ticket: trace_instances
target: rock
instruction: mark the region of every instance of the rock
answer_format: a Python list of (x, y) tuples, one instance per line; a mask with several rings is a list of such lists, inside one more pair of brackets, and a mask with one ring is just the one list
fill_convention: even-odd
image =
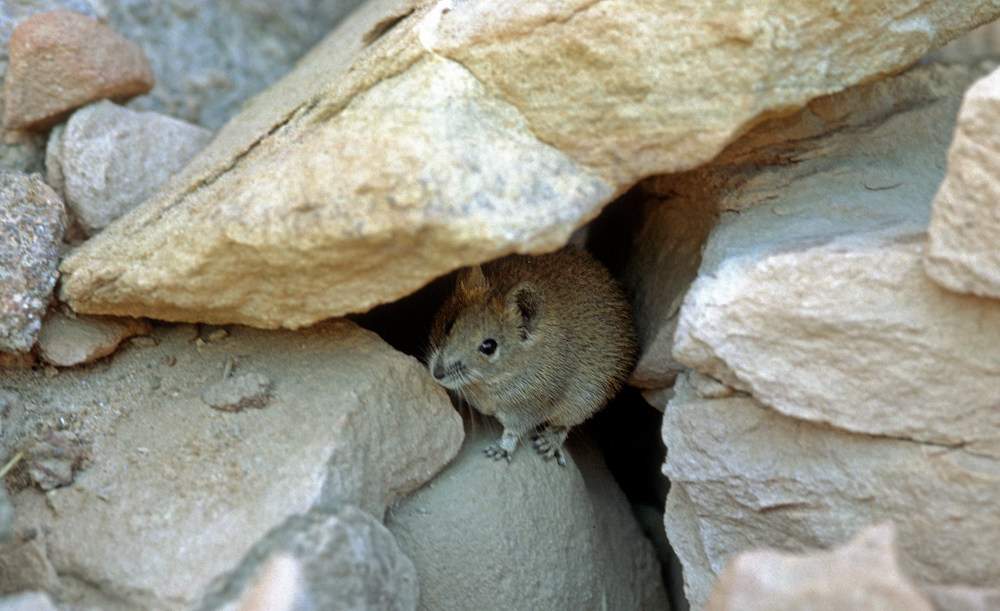
[(150, 90), (155, 80), (149, 61), (137, 45), (123, 38), (101, 23), (71, 10), (57, 9), (33, 16), (19, 23), (10, 36), (9, 47), (9, 65), (5, 80), (3, 126), (6, 131), (26, 129), (44, 130), (56, 123), (71, 110), (103, 98), (124, 101)]
[[(68, 576), (45, 588), (80, 602), (82, 608), (129, 606), (165, 611), (195, 604), (213, 580), (234, 568), (260, 539), (291, 516), (315, 510), (333, 512), (344, 504), (352, 504), (375, 516), (383, 516), (387, 506), (424, 484), (456, 454), (462, 439), (461, 421), (447, 397), (418, 361), (394, 351), (374, 334), (340, 319), (297, 332), (273, 332), (234, 327), (225, 341), (198, 344), (196, 328), (157, 326), (157, 346), (131, 346), (101, 367), (67, 369), (40, 385), (34, 372), (5, 373), (4, 386), (21, 394), (21, 401), (62, 407), (46, 416), (91, 439), (91, 465), (75, 474), (74, 485), (42, 493), (30, 488), (14, 494), (15, 532), (34, 531), (51, 571), (35, 571), (40, 575)], [(257, 371), (275, 382), (268, 408), (229, 413), (209, 408), (198, 395), (228, 369), (234, 377)], [(6, 553), (21, 563), (31, 542), (25, 541)], [(147, 380), (155, 375), (161, 383), (153, 390)]]
[(702, 607), (716, 578), (734, 553), (759, 546), (795, 552), (835, 546), (872, 522), (892, 521), (899, 531), (900, 566), (916, 583), (963, 584), (986, 587), (1000, 586), (1000, 567), (993, 561), (1000, 542), (1000, 533), (989, 525), (996, 523), (1000, 496), (1000, 461), (955, 448), (878, 436), (867, 436), (787, 417), (744, 395), (721, 399), (700, 399), (683, 376), (666, 410), (662, 430), (668, 452), (664, 470), (671, 482), (665, 515), (666, 534), (683, 565), (685, 590), (693, 610)]
[[(674, 349), (681, 300), (706, 247), (701, 276), (711, 276), (722, 258), (754, 258), (771, 249), (792, 251), (854, 233), (896, 232), (900, 235), (922, 233), (926, 228), (929, 204), (942, 176), (946, 150), (940, 132), (953, 122), (963, 89), (982, 73), (983, 68), (927, 66), (902, 75), (815, 100), (802, 112), (767, 122), (748, 132), (710, 163), (692, 171), (646, 179), (608, 210), (613, 214), (622, 206), (620, 227), (634, 227), (610, 242), (627, 245), (625, 260), (620, 263), (621, 275), (632, 297), (644, 352), (630, 382), (647, 389), (671, 385), (679, 367)], [(721, 221), (706, 246), (706, 236), (721, 212)]]
[(0, 171), (0, 351), (28, 351), (35, 342), (41, 327), (41, 319), (48, 307), (58, 275), (57, 270), (59, 249), (66, 224), (65, 210), (57, 195), (35, 175), (28, 176), (16, 173)]
[(0, 543), (4, 543), (12, 537), (13, 533), (13, 508), (12, 508), (9, 495), (5, 487), (0, 486)]
[(85, 463), (91, 459), (89, 443), (73, 432), (68, 430), (56, 431), (49, 430), (43, 433), (36, 439), (26, 455), (30, 475), (34, 483), (46, 491), (72, 484), (76, 473), (84, 468)]
[(254, 608), (273, 609), (260, 603), (265, 596), (278, 598), (278, 608), (341, 611), (376, 609), (380, 611), (412, 611), (416, 609), (418, 596), (417, 572), (412, 562), (401, 551), (394, 537), (379, 520), (349, 504), (334, 512), (312, 511), (303, 516), (293, 516), (258, 543), (234, 572), (215, 584), (200, 606), (201, 611), (241, 611)]
[(41, 592), (25, 592), (8, 596), (0, 597), (0, 611), (56, 611), (56, 607), (52, 603), (47, 595)]
[(1000, 25), (996, 22), (991, 22), (977, 28), (942, 47), (933, 51), (923, 58), (922, 62), (932, 62), (970, 63), (974, 61), (997, 56), (1000, 52)]
[(202, 400), (211, 407), (224, 411), (236, 412), (246, 408), (264, 408), (269, 401), (272, 383), (270, 379), (260, 374), (252, 373), (236, 377), (230, 377), (215, 383), (206, 389), (201, 396)]
[(801, 4), (779, 18), (750, 0), (721, 9), (628, 1), (611, 10), (600, 4), (575, 0), (563, 4), (537, 3), (530, 11), (513, 2), (368, 4), (343, 22), (284, 79), (250, 102), (161, 194), (65, 260), (62, 295), (77, 311), (293, 329), (334, 315), (363, 311), (406, 295), (452, 269), (509, 253), (554, 250), (616, 194), (646, 175), (690, 168), (715, 157), (723, 147), (754, 124), (824, 94), (901, 69), (935, 46), (1000, 13), (993, 4), (936, 2), (847, 7), (833, 16), (825, 5)]
[(933, 602), (935, 608), (941, 611), (990, 611), (1000, 608), (1000, 588), (976, 588), (965, 586), (923, 586), (924, 594)]
[(104, 100), (75, 111), (65, 126), (57, 126), (47, 146), (46, 165), (48, 180), (83, 224), (88, 233), (95, 233), (149, 197), (169, 178), (183, 167), (210, 139), (212, 134), (207, 130), (158, 113), (133, 111)]
[(62, 367), (68, 367), (84, 363), (88, 363), (113, 353), (124, 340), (137, 335), (148, 335), (153, 330), (148, 320), (121, 317), (77, 315), (72, 317), (54, 310), (43, 322), (38, 339), (38, 350), (42, 359), (51, 364)]
[(420, 609), (443, 611), (454, 609), (517, 609), (529, 600), (532, 608), (552, 610), (607, 609), (669, 609), (650, 542), (642, 536), (624, 496), (591, 444), (569, 442), (566, 469), (529, 452), (509, 463), (488, 460), (482, 450), (500, 434), (481, 425), (472, 429), (459, 456), (431, 483), (392, 507), (385, 522), (405, 553), (416, 565), (420, 586)]
[(928, 276), (950, 290), (1000, 299), (1000, 251), (996, 248), (1000, 237), (1000, 217), (996, 213), (996, 202), (1000, 195), (1000, 132), (997, 128), (996, 117), (1000, 109), (1000, 69), (976, 83), (966, 92), (948, 158), (948, 172), (934, 200), (929, 228), (930, 241), (925, 263)]
[[(865, 115), (879, 107), (879, 90), (898, 93), (894, 103), (924, 98), (922, 109), (898, 114), (890, 111), (861, 131), (839, 129), (825, 137), (798, 141), (809, 151), (787, 151), (800, 162), (759, 171), (733, 196), (736, 212), (724, 213), (705, 246), (702, 268), (684, 300), (673, 346), (674, 358), (792, 417), (825, 423), (851, 431), (964, 447), (966, 451), (1000, 457), (1000, 413), (994, 408), (1000, 401), (1000, 307), (994, 301), (947, 292), (928, 280), (921, 267), (926, 245), (924, 229), (946, 151), (938, 133), (949, 124), (963, 79), (971, 78), (966, 68), (942, 69), (918, 70), (878, 85), (854, 99), (866, 102)], [(843, 98), (814, 103), (813, 113), (851, 113)]]
[(797, 611), (801, 609), (839, 611), (843, 609), (877, 609), (881, 611), (934, 611), (934, 607), (915, 585), (909, 582), (898, 566), (895, 533), (891, 524), (887, 523), (864, 529), (843, 545), (827, 552), (815, 552), (803, 555), (782, 553), (774, 550), (757, 550), (740, 553), (730, 561), (713, 589), (703, 611)]

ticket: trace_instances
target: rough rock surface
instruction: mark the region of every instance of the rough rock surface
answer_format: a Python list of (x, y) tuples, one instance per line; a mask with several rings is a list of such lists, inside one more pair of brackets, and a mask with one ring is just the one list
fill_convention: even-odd
[(731, 560), (715, 585), (703, 611), (835, 611), (850, 609), (867, 609), (885, 611), (934, 611), (934, 607), (915, 585), (908, 580), (898, 566), (895, 532), (891, 524), (887, 523), (866, 528), (849, 541), (830, 551), (805, 554), (790, 554), (768, 549), (742, 552)]
[(402, 297), (451, 269), (514, 251), (554, 250), (618, 192), (645, 175), (683, 169), (706, 161), (753, 124), (816, 97), (906, 66), (932, 47), (1000, 14), (1000, 8), (987, 2), (851, 5), (831, 14), (826, 4), (800, 4), (780, 9), (747, 0), (718, 10), (711, 4), (683, 6), (626, 0), (610, 5), (582, 0), (534, 4), (489, 2), (371, 2), (347, 19), (284, 79), (249, 103), (167, 189), (66, 260), (63, 295), (78, 311), (293, 328)]
[(78, 315), (71, 317), (56, 310), (44, 319), (38, 339), (38, 351), (43, 360), (56, 366), (67, 367), (90, 362), (113, 353), (121, 342), (131, 337), (139, 335), (148, 335), (152, 330), (150, 323), (143, 319), (117, 317)]
[(9, 64), (4, 84), (4, 103), (3, 126), (6, 131), (26, 129), (41, 130), (52, 126), (71, 110), (102, 98), (124, 101), (150, 90), (155, 80), (149, 61), (137, 45), (123, 38), (98, 21), (71, 10), (58, 9), (34, 16), (19, 23), (9, 39)]
[(59, 249), (66, 226), (65, 207), (53, 190), (43, 183), (39, 176), (0, 171), (0, 350), (13, 351), (27, 351), (32, 347), (40, 331), (42, 317), (49, 305), (58, 275), (57, 270)]
[(269, 400), (272, 383), (270, 379), (260, 374), (251, 373), (235, 377), (228, 377), (209, 386), (201, 395), (202, 400), (208, 405), (216, 409), (235, 412), (248, 408), (264, 408)]
[[(782, 413), (855, 431), (964, 447), (968, 451), (1000, 457), (1000, 364), (1000, 306), (997, 301), (946, 292), (927, 278), (922, 268), (930, 203), (944, 167), (945, 147), (939, 130), (949, 128), (963, 80), (972, 77), (965, 68), (918, 70), (877, 85), (875, 89), (902, 91), (928, 98), (920, 109), (887, 113), (863, 130), (839, 130), (824, 139), (812, 139), (796, 165), (762, 172), (735, 199), (743, 203), (774, 193), (765, 204), (724, 215), (707, 242), (701, 273), (684, 299), (673, 354), (680, 362), (746, 392)], [(928, 95), (929, 84), (937, 84), (935, 98)], [(816, 110), (833, 100), (815, 102)]]
[(349, 505), (332, 512), (314, 510), (302, 516), (292, 516), (255, 546), (236, 570), (216, 583), (199, 607), (201, 611), (235, 611), (246, 605), (250, 588), (261, 577), (292, 582), (294, 608), (330, 611), (349, 611), (371, 609), (381, 611), (413, 611), (417, 608), (418, 592), (417, 573), (412, 561), (403, 554), (393, 536), (377, 518)]
[[(722, 259), (749, 261), (767, 257), (775, 251), (815, 250), (825, 242), (836, 251), (835, 241), (856, 233), (871, 248), (888, 237), (920, 234), (925, 230), (931, 201), (945, 170), (946, 143), (941, 132), (953, 124), (964, 88), (989, 68), (926, 66), (889, 79), (814, 100), (800, 113), (769, 121), (748, 132), (712, 162), (693, 171), (648, 179), (637, 186), (632, 207), (642, 233), (631, 237), (630, 259), (621, 268), (638, 306), (637, 324), (643, 338), (643, 355), (631, 382), (645, 388), (670, 385), (678, 368), (673, 348), (677, 323), (678, 295), (683, 293), (692, 265), (701, 261), (702, 242), (717, 213), (723, 216), (705, 250), (701, 274), (708, 283)], [(806, 282), (822, 282), (825, 273)]]
[(761, 546), (793, 551), (836, 546), (867, 525), (888, 520), (898, 527), (902, 570), (916, 582), (994, 587), (1000, 586), (1000, 567), (994, 561), (1000, 534), (993, 526), (1000, 518), (1000, 461), (941, 445), (849, 433), (825, 425), (810, 423), (784, 416), (743, 395), (717, 400), (700, 398), (682, 376), (675, 398), (667, 405), (662, 430), (668, 452), (664, 470), (671, 482), (664, 522), (669, 539), (682, 562), (686, 592), (693, 608), (700, 608), (727, 561), (738, 551)]
[(926, 258), (926, 272), (937, 282), (951, 290), (1000, 299), (1000, 215), (997, 204), (1000, 199), (1000, 136), (996, 120), (1000, 113), (1000, 69), (971, 86), (966, 94), (960, 111), (954, 136), (948, 155), (948, 172), (934, 200), (929, 228), (930, 243)]
[(56, 608), (45, 594), (40, 592), (25, 592), (10, 596), (0, 597), (0, 611), (56, 611)]
[(500, 432), (476, 420), (458, 457), (432, 482), (391, 508), (386, 521), (405, 554), (415, 562), (420, 579), (420, 609), (439, 611), (495, 608), (516, 609), (526, 606), (545, 610), (614, 609), (618, 610), (669, 609), (651, 546), (640, 532), (624, 496), (589, 443), (569, 443), (565, 469), (530, 452), (519, 452), (511, 463), (492, 461), (482, 451)]
[(104, 100), (75, 111), (65, 126), (56, 126), (48, 142), (46, 156), (47, 181), (63, 199), (89, 233), (95, 233), (155, 193), (165, 181), (182, 168), (211, 138), (211, 131), (158, 113), (134, 111)]
[[(153, 342), (132, 342), (111, 359), (91, 367), (62, 370), (52, 378), (39, 371), (0, 370), (0, 386), (19, 393), (20, 410), (91, 440), (89, 467), (75, 474), (74, 485), (43, 494), (31, 487), (13, 495), (15, 540), (0, 547), (0, 565), (12, 567), (0, 580), (24, 587), (34, 585), (62, 598), (79, 599), (98, 609), (123, 605), (165, 610), (196, 602), (212, 580), (233, 568), (259, 539), (290, 516), (350, 503), (381, 517), (386, 506), (423, 484), (456, 454), (462, 439), (461, 420), (421, 363), (394, 351), (375, 335), (345, 321), (334, 321), (297, 332), (273, 332), (233, 327), (228, 335), (197, 329), (189, 325), (156, 327)], [(212, 409), (200, 400), (201, 390), (228, 372), (237, 377), (248, 371), (264, 373), (275, 382), (268, 408), (231, 413)]]

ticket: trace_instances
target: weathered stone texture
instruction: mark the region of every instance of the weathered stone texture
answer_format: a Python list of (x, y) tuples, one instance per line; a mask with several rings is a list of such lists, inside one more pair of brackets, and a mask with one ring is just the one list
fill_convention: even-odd
[(343, 23), (279, 83), (250, 102), (165, 191), (65, 261), (63, 295), (78, 311), (291, 328), (398, 299), (452, 269), (512, 252), (539, 252), (556, 248), (616, 194), (644, 175), (687, 168), (707, 161), (753, 124), (820, 96), (901, 68), (931, 48), (1000, 13), (1000, 6), (946, 3), (852, 4), (833, 16), (825, 4), (773, 5), (748, 2), (720, 9), (713, 4), (566, 1), (557, 3), (485, 2), (368, 3)]

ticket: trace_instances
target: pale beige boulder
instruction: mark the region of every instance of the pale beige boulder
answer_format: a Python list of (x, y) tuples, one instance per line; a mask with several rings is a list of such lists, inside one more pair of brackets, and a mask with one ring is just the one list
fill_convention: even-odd
[(971, 86), (964, 98), (948, 157), (948, 172), (934, 200), (929, 228), (930, 244), (926, 258), (926, 272), (937, 282), (950, 290), (1000, 299), (1000, 182), (1000, 125), (996, 122), (1000, 112), (1000, 69)]
[(57, 9), (36, 15), (20, 22), (11, 34), (9, 44), (9, 63), (4, 84), (3, 128), (8, 131), (25, 129), (40, 130), (49, 128), (71, 110), (103, 98), (125, 101), (152, 89), (155, 79), (149, 61), (139, 46), (127, 40), (96, 20), (68, 9)]
[(113, 353), (124, 340), (139, 335), (147, 335), (153, 330), (148, 320), (121, 317), (78, 315), (71, 317), (59, 311), (54, 311), (45, 318), (42, 324), (38, 339), (38, 352), (44, 361), (56, 366), (67, 367), (90, 362)]
[(866, 526), (888, 520), (897, 526), (901, 568), (915, 583), (952, 584), (996, 588), (1000, 583), (1000, 566), (994, 561), (1000, 544), (1000, 461), (942, 445), (850, 433), (828, 426), (787, 417), (744, 395), (720, 399), (702, 398), (682, 377), (675, 398), (667, 405), (662, 431), (668, 450), (664, 471), (671, 481), (665, 515), (666, 534), (682, 562), (686, 593), (694, 609), (701, 608), (726, 564), (739, 551), (764, 546), (795, 552), (838, 545)]
[(399, 542), (403, 552), (414, 561), (420, 580), (420, 610), (437, 611), (480, 609), (537, 609), (575, 611), (582, 609), (670, 610), (651, 543), (643, 537), (624, 495), (608, 471), (592, 439), (569, 440), (566, 468), (523, 449), (510, 463), (488, 459), (482, 450), (497, 437), (500, 428), (475, 420), (459, 456), (429, 484), (391, 508), (386, 523)]
[[(614, 226), (634, 227), (627, 239), (605, 240), (628, 245), (620, 275), (633, 301), (643, 351), (630, 383), (648, 389), (669, 386), (680, 368), (674, 350), (683, 297), (701, 264), (702, 286), (711, 281), (722, 260), (746, 261), (764, 260), (775, 252), (811, 252), (826, 242), (857, 234), (861, 243), (885, 241), (887, 236), (917, 235), (926, 229), (930, 203), (943, 176), (947, 144), (942, 134), (949, 132), (965, 88), (984, 72), (982, 68), (926, 66), (895, 77), (816, 99), (800, 112), (763, 123), (740, 138), (709, 163), (692, 171), (644, 179), (623, 199), (609, 208)], [(804, 290), (791, 275), (777, 296)], [(746, 285), (765, 301), (773, 287), (754, 287), (752, 280)], [(804, 282), (822, 284), (830, 274), (825, 270)], [(836, 297), (852, 308), (863, 307), (845, 293)], [(785, 312), (775, 304), (773, 316), (781, 318)], [(761, 303), (762, 315), (773, 306)], [(790, 296), (793, 308), (803, 305)]]
[(644, 176), (689, 168), (710, 159), (753, 124), (802, 105), (813, 98), (904, 68), (932, 48), (1000, 14), (987, 2), (857, 3), (833, 11), (824, 3), (787, 4), (744, 1), (729, 5), (656, 3), (622, 0), (609, 4), (573, 0), (524, 6), (521, 1), (406, 2), (384, 0), (363, 4), (283, 80), (251, 101), (165, 190), (65, 260), (62, 297), (79, 311), (205, 322), (239, 322), (262, 327), (295, 327), (398, 299), (450, 270), (510, 253), (554, 250), (616, 195)]
[(742, 552), (730, 560), (711, 593), (703, 611), (839, 611), (848, 609), (890, 611), (934, 611), (934, 606), (902, 572), (898, 564), (895, 531), (890, 522), (863, 529), (849, 541), (829, 551), (815, 551), (805, 554), (790, 554), (771, 549), (753, 550)]
[[(784, 414), (853, 431), (965, 447), (967, 451), (1000, 457), (1000, 367), (1000, 305), (995, 301), (946, 291), (928, 279), (921, 264), (928, 244), (924, 233), (931, 200), (944, 169), (945, 146), (940, 129), (947, 130), (964, 84), (975, 76), (965, 68), (929, 67), (867, 88), (852, 100), (841, 96), (811, 104), (812, 113), (836, 117), (854, 112), (865, 115), (884, 109), (880, 119), (867, 122), (863, 130), (838, 130), (803, 142), (808, 151), (789, 144), (788, 153), (801, 159), (795, 164), (757, 169), (718, 204), (737, 211), (724, 213), (705, 245), (701, 272), (684, 299), (672, 353), (678, 361), (751, 396)], [(924, 100), (919, 109), (910, 108), (905, 100)]]
[[(135, 607), (164, 610), (195, 604), (215, 579), (232, 570), (258, 541), (289, 518), (312, 510), (333, 511), (348, 503), (381, 520), (387, 506), (424, 484), (456, 454), (463, 438), (461, 421), (447, 397), (417, 360), (396, 352), (374, 334), (345, 321), (333, 321), (296, 332), (232, 328), (229, 334), (199, 336), (194, 327), (157, 327), (153, 342), (134, 343), (103, 367), (66, 369), (39, 386), (31, 372), (5, 372), (3, 386), (19, 391), (19, 401), (37, 412), (54, 403), (51, 419), (89, 441), (88, 467), (75, 473), (73, 485), (43, 493), (32, 487), (13, 494), (14, 533), (45, 532), (44, 541), (17, 537), (0, 548), (0, 558), (13, 568), (3, 578), (25, 587), (36, 582), (50, 592), (104, 609), (110, 599)], [(241, 376), (250, 373), (264, 374), (275, 383), (267, 406), (233, 413), (211, 409), (199, 395), (226, 375)]]

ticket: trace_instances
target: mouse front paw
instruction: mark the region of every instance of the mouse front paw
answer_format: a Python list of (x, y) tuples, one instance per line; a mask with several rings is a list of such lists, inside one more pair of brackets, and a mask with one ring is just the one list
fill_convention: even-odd
[(565, 467), (566, 461), (561, 448), (565, 440), (568, 433), (568, 429), (561, 427), (547, 427), (532, 437), (533, 445), (537, 452), (547, 461), (554, 458), (559, 465)]
[(484, 451), (486, 456), (495, 460), (505, 459), (509, 463), (512, 459), (512, 453), (507, 451), (498, 443), (488, 446)]

